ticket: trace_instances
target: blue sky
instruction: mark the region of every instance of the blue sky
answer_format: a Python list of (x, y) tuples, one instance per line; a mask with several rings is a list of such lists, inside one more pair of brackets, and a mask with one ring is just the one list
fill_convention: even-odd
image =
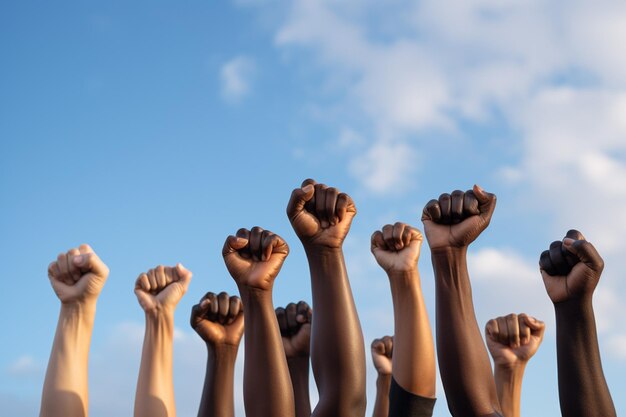
[[(275, 288), (275, 306), (310, 297), (306, 259), (283, 211), (292, 189), (308, 176), (336, 186), (354, 197), (359, 211), (346, 246), (348, 268), (367, 342), (392, 332), (391, 300), (386, 279), (369, 253), (369, 234), (384, 224), (401, 220), (420, 227), (419, 216), (424, 203), (444, 192), (469, 188), (476, 182), (499, 196), (493, 223), (473, 247), (469, 262), (479, 323), (510, 312), (527, 312), (548, 322), (546, 339), (526, 370), (522, 413), (542, 417), (558, 414), (553, 312), (537, 271), (538, 254), (572, 227), (580, 228), (599, 249), (607, 264), (595, 301), (605, 373), (619, 413), (625, 411), (626, 342), (624, 260), (621, 239), (626, 230), (626, 61), (620, 47), (626, 37), (626, 6), (621, 2), (482, 0), (470, 3), (459, 0), (376, 1), (243, 0), (228, 2), (54, 2), (4, 2), (0, 7), (0, 189), (1, 193), (0, 240), (6, 287), (0, 318), (4, 334), (0, 348), (0, 407), (8, 415), (37, 416), (40, 392), (58, 313), (58, 302), (47, 282), (46, 267), (58, 253), (87, 241), (112, 270), (100, 299), (91, 353), (90, 394), (92, 417), (131, 414), (143, 329), (143, 316), (131, 288), (137, 275), (155, 265), (183, 262), (195, 276), (176, 314), (175, 383), (179, 416), (195, 416), (203, 379), (205, 348), (187, 324), (190, 308), (207, 291), (237, 291), (221, 260), (220, 249), (225, 237), (240, 227), (262, 226), (283, 235), (293, 249)], [(420, 262), (424, 292), (433, 321), (434, 298), (429, 253), (425, 247)], [(368, 359), (369, 415), (374, 397), (374, 371)], [(448, 415), (441, 388), (435, 416)], [(238, 415), (242, 415), (241, 387), (237, 387)], [(241, 384), (241, 359), (236, 380)]]

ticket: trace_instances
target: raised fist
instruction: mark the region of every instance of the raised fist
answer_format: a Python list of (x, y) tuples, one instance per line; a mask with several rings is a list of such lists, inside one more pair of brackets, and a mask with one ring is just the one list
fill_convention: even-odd
[(547, 292), (553, 303), (557, 303), (574, 299), (578, 299), (591, 296), (598, 283), (604, 267), (604, 262), (593, 245), (586, 240), (582, 233), (576, 230), (569, 230), (562, 242), (557, 240), (551, 244), (549, 249), (541, 253), (539, 264), (544, 284)]
[(513, 314), (489, 320), (485, 327), (485, 332), (487, 345), (495, 365), (506, 368), (510, 368), (527, 363), (536, 352), (543, 339), (545, 324), (540, 321), (523, 313), (518, 315)]
[(340, 248), (350, 228), (352, 220), (356, 214), (356, 208), (351, 198), (346, 193), (341, 193), (335, 188), (320, 184), (311, 179), (307, 179), (302, 184), (302, 188), (297, 188), (293, 191), (287, 207), (287, 214), (294, 230), (304, 245), (309, 245), (332, 248)]
[(312, 317), (312, 310), (306, 302), (300, 301), (297, 305), (294, 303), (290, 303), (284, 308), (280, 307), (275, 310), (277, 319), (279, 326), (286, 358), (288, 359), (296, 357), (309, 356), (310, 348), (311, 321)]
[(385, 336), (382, 338), (374, 340), (371, 345), (371, 351), (373, 363), (379, 375), (392, 375), (392, 365), (393, 343), (393, 336)]
[(385, 225), (382, 230), (374, 232), (371, 238), (371, 250), (377, 262), (386, 272), (403, 272), (416, 270), (421, 246), (423, 239), (420, 231), (404, 223), (397, 222), (393, 225)]
[(467, 246), (474, 241), (489, 224), (496, 205), (496, 196), (486, 192), (476, 184), (473, 189), (465, 192), (457, 190), (449, 194), (442, 194), (438, 200), (431, 200), (424, 208), (422, 216), (425, 232), (431, 250), (436, 249)]
[(217, 295), (209, 291), (200, 301), (200, 302), (192, 307), (190, 322), (191, 326), (206, 343), (212, 346), (227, 345), (238, 347), (244, 331), (244, 323), (243, 306), (239, 297), (235, 296), (229, 296), (225, 291)]
[(235, 236), (229, 236), (226, 240), (222, 252), (227, 269), (238, 285), (265, 290), (270, 289), (289, 252), (289, 247), (281, 237), (267, 230), (254, 226), (251, 230), (239, 229)]
[(51, 284), (56, 294), (63, 304), (90, 300), (96, 300), (104, 285), (109, 273), (109, 269), (99, 258), (89, 245), (83, 244), (78, 249), (74, 248), (65, 253), (58, 254), (57, 261), (51, 263), (48, 268), (48, 276)]
[(182, 297), (186, 292), (192, 276), (191, 271), (187, 270), (182, 264), (178, 263), (175, 267), (165, 267), (161, 265), (144, 273), (140, 274), (136, 281), (134, 291), (141, 306), (146, 313), (158, 313), (163, 310), (168, 312), (172, 312)]

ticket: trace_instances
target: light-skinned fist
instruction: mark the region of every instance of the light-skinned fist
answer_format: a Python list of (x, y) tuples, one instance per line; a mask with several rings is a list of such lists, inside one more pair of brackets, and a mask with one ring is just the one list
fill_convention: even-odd
[(375, 231), (371, 237), (371, 251), (379, 265), (387, 272), (407, 272), (416, 270), (422, 242), (423, 238), (420, 231), (404, 223), (398, 222), (393, 225), (388, 224), (383, 227), (381, 231)]
[(353, 219), (356, 214), (356, 208), (353, 201), (347, 194), (339, 192), (336, 188), (317, 183), (311, 179), (307, 179), (302, 184), (301, 188), (297, 188), (293, 191), (287, 207), (287, 214), (293, 228), (305, 247), (340, 248), (349, 231)]
[(604, 262), (594, 246), (586, 240), (582, 233), (576, 230), (570, 230), (562, 241), (552, 242), (549, 249), (543, 252), (540, 257), (539, 265), (545, 287), (548, 294), (553, 303), (558, 303), (575, 299), (581, 299), (591, 297), (598, 283), (604, 267)]
[(523, 313), (521, 314), (511, 314), (493, 319), (489, 320), (485, 327), (485, 334), (488, 348), (496, 366), (509, 369), (518, 366), (524, 366), (536, 352), (540, 345), (543, 339), (545, 328), (545, 323)]
[(289, 247), (281, 237), (267, 230), (254, 226), (251, 230), (239, 229), (235, 236), (229, 236), (226, 240), (222, 253), (228, 271), (239, 286), (265, 290), (270, 290), (289, 252)]
[(178, 263), (175, 267), (167, 267), (160, 265), (144, 273), (140, 274), (135, 283), (134, 291), (142, 308), (146, 313), (157, 314), (163, 311), (169, 313), (173, 313), (178, 303), (187, 290), (192, 276), (191, 271), (187, 270), (182, 264)]
[(310, 340), (311, 330), (312, 310), (306, 302), (301, 301), (296, 304), (291, 302), (284, 308), (280, 307), (275, 310), (276, 315), (279, 326), (284, 349), (287, 359), (298, 357), (308, 357), (310, 350)]
[(99, 258), (90, 246), (86, 244), (82, 244), (79, 248), (70, 249), (67, 253), (62, 253), (58, 255), (57, 260), (51, 263), (48, 267), (48, 276), (54, 291), (63, 304), (69, 304), (79, 302), (92, 302), (96, 300), (100, 293), (104, 285), (109, 274), (109, 269)]
[(235, 296), (230, 296), (226, 293), (222, 292), (217, 295), (209, 291), (200, 301), (200, 302), (192, 307), (190, 322), (191, 326), (202, 339), (209, 345), (216, 347), (224, 345), (238, 347), (244, 331), (244, 323), (243, 306), (239, 297)]
[(489, 224), (496, 205), (496, 196), (485, 191), (476, 184), (472, 190), (464, 191), (457, 190), (449, 194), (442, 194), (437, 200), (433, 199), (423, 209), (422, 218), (425, 233), (431, 250), (465, 247), (472, 243)]

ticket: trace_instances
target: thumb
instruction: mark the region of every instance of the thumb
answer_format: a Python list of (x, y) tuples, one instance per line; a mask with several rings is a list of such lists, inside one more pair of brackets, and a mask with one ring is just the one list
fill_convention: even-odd
[(313, 198), (314, 192), (314, 185), (308, 184), (302, 187), (294, 189), (289, 200), (286, 211), (289, 219), (293, 219), (296, 215), (304, 210), (305, 204)]
[(486, 192), (483, 188), (476, 184), (475, 184), (473, 188), (473, 192), (477, 199), (479, 204), (478, 208), (481, 216), (486, 220), (490, 220), (493, 213), (495, 209), (496, 201), (496, 195)]
[(227, 237), (227, 238), (224, 244), (222, 252), (223, 257), (226, 257), (244, 248), (248, 245), (248, 239), (231, 235)]
[(99, 276), (106, 277), (108, 276), (109, 271), (108, 267), (104, 264), (96, 254), (92, 252), (93, 253), (85, 253), (78, 255), (72, 257), (72, 262), (76, 267), (80, 268), (81, 272), (91, 272)]
[(186, 291), (188, 287), (192, 277), (192, 272), (185, 268), (182, 264), (183, 263), (177, 263), (176, 266), (176, 272), (178, 276), (179, 280), (178, 282), (182, 285), (184, 290)]
[(577, 256), (579, 260), (591, 269), (599, 273), (604, 269), (604, 262), (600, 255), (592, 244), (585, 240), (576, 240), (569, 238), (564, 238), (563, 243), (564, 247), (570, 252)]

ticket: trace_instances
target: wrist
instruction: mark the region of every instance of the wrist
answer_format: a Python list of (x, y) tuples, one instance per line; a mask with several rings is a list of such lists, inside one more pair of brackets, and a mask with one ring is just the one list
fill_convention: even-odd
[(295, 368), (307, 368), (308, 370), (309, 364), (309, 358), (310, 358), (308, 354), (303, 354), (303, 355), (287, 357), (286, 359), (289, 367), (290, 368), (294, 367)]
[(238, 351), (239, 344), (234, 345), (223, 343), (217, 343), (215, 344), (207, 343), (207, 347), (208, 355), (214, 358), (225, 361), (230, 361), (235, 362)]
[(497, 362), (494, 367), (495, 372), (499, 372), (502, 375), (510, 378), (511, 379), (522, 379), (525, 369), (527, 362), (519, 361), (514, 362), (516, 363), (503, 363), (499, 364)]
[(303, 246), (306, 254), (309, 256), (325, 257), (328, 256), (342, 256), (343, 254), (342, 243), (338, 246), (334, 246), (320, 245), (319, 244), (303, 242)]
[(174, 315), (174, 309), (161, 306), (157, 306), (157, 307), (144, 311), (146, 323), (172, 323), (173, 327)]
[(446, 260), (455, 259), (459, 257), (465, 257), (467, 252), (468, 247), (467, 245), (461, 246), (456, 246), (448, 245), (450, 246), (430, 247), (432, 261), (436, 260)]
[(75, 301), (61, 304), (61, 310), (62, 314), (80, 315), (81, 316), (91, 317), (95, 316), (96, 308), (96, 298), (92, 299), (86, 299), (79, 301)]

